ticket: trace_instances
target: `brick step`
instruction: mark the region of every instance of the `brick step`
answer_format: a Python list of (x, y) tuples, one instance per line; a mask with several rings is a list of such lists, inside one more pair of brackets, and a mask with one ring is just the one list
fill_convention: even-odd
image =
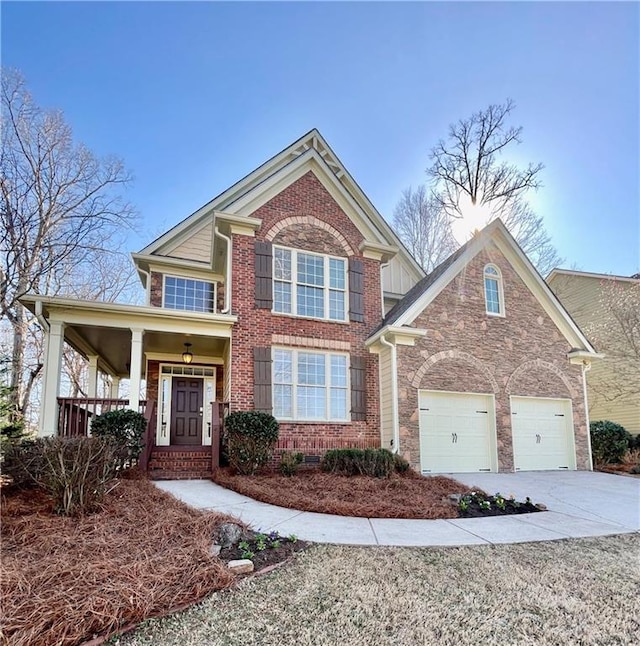
[(168, 469), (158, 469), (156, 470), (149, 471), (149, 477), (153, 480), (178, 480), (201, 479), (211, 479), (211, 471), (175, 471)]

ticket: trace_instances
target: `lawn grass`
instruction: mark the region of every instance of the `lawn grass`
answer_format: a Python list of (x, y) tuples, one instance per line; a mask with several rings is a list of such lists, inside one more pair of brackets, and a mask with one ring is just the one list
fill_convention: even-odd
[(502, 645), (636, 644), (640, 629), (637, 603), (640, 580), (637, 555), (640, 549), (640, 537), (636, 534), (613, 537), (567, 540), (542, 543), (451, 548), (369, 548), (318, 546), (297, 556), (293, 565), (258, 578), (244, 580), (237, 590), (221, 592), (183, 613), (151, 622), (118, 640), (122, 646), (264, 646), (290, 644), (298, 646), (433, 645), (497, 644)]
[(469, 487), (454, 480), (443, 476), (424, 477), (412, 471), (387, 478), (360, 476), (347, 477), (314, 470), (302, 471), (291, 477), (274, 474), (250, 476), (234, 475), (227, 469), (221, 469), (215, 474), (214, 481), (222, 486), (259, 501), (297, 510), (348, 516), (375, 518), (442, 519), (458, 517), (458, 510), (447, 498), (449, 494), (462, 494), (470, 491)]
[(199, 600), (214, 591), (231, 585), (235, 579), (223, 562), (209, 554), (215, 528), (228, 518), (220, 514), (206, 513), (192, 509), (143, 480), (118, 480), (115, 488), (107, 497), (102, 511), (77, 518), (54, 516), (52, 499), (36, 489), (8, 494), (2, 491), (1, 570), (2, 626), (0, 630), (0, 642), (18, 646), (74, 645), (151, 616), (167, 612)]

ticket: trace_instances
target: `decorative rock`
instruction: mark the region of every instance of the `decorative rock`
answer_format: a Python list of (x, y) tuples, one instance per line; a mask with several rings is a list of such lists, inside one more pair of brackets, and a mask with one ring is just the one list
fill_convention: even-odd
[(254, 568), (254, 564), (251, 560), (247, 559), (240, 559), (238, 560), (233, 560), (228, 562), (227, 567), (236, 574), (244, 574), (253, 572)]
[(541, 511), (545, 511), (548, 509), (545, 504), (540, 503), (536, 503), (534, 506)]
[(210, 549), (210, 554), (215, 557), (219, 556), (222, 549), (222, 546), (218, 544), (213, 544)]
[(449, 494), (448, 496), (448, 500), (453, 504), (459, 504), (461, 498), (461, 494)]
[(223, 523), (218, 529), (218, 542), (223, 548), (227, 548), (237, 544), (240, 540), (243, 532), (241, 527), (234, 523)]

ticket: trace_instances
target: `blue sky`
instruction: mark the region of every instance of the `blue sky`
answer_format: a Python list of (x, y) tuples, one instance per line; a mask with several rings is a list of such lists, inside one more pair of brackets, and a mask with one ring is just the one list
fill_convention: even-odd
[(142, 215), (142, 227), (131, 239), (131, 250), (137, 250), (313, 127), (317, 127), (379, 210), (389, 219), (404, 187), (424, 182), (429, 150), (446, 132), (449, 123), (510, 96), (517, 104), (513, 122), (524, 127), (524, 142), (509, 155), (516, 163), (544, 162), (543, 188), (532, 198), (566, 264), (583, 270), (628, 275), (638, 270), (640, 249), (639, 134), (639, 4), (626, 2), (394, 3), (336, 3), (2, 2), (2, 64), (21, 69), (38, 104), (62, 109), (76, 136), (97, 153), (120, 155), (136, 178), (128, 195)]

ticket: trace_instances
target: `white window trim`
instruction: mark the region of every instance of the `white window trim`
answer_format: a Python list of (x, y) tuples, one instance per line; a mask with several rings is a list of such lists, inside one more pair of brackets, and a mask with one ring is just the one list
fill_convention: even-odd
[[(297, 249), (274, 244), (272, 256), (272, 293), (273, 299), (272, 314), (339, 323), (349, 323), (349, 275), (348, 258), (313, 252), (302, 249)], [(325, 316), (321, 317), (299, 314), (297, 310), (297, 259), (298, 253), (322, 258), (324, 263), (324, 270), (325, 284), (322, 288), (323, 294)], [(291, 312), (280, 312), (275, 309), (275, 281), (291, 284)], [(276, 248), (291, 252), (291, 280), (287, 281), (276, 278), (276, 269), (275, 252)], [(344, 290), (338, 290), (330, 287), (330, 259), (342, 261), (345, 267), (344, 272), (345, 285)], [(342, 291), (344, 295), (344, 319), (330, 318), (330, 291)]]
[(212, 312), (202, 312), (204, 313), (217, 313), (218, 282), (214, 280), (207, 280), (190, 276), (185, 276), (173, 274), (163, 274), (162, 297), (162, 308), (166, 309), (170, 309), (173, 311), (186, 311), (201, 312), (200, 310), (191, 310), (178, 308), (168, 307), (165, 300), (166, 292), (166, 278), (172, 278), (182, 280), (191, 280), (198, 282), (212, 285), (213, 289), (213, 308)]
[[(295, 348), (283, 346), (272, 346), (271, 352), (272, 360), (272, 370), (271, 379), (272, 397), (274, 401), (274, 388), (276, 384), (274, 377), (276, 351), (284, 351), (292, 353), (292, 384), (293, 389), (292, 396), (292, 417), (276, 417), (279, 421), (299, 423), (311, 423), (342, 424), (351, 422), (351, 414), (350, 395), (351, 391), (350, 374), (350, 355), (346, 352), (322, 351), (311, 350), (306, 348)], [(324, 356), (325, 360), (325, 375), (327, 382), (324, 386), (326, 392), (325, 405), (326, 418), (298, 418), (297, 413), (297, 389), (299, 385), (298, 380), (298, 353), (313, 354)], [(340, 356), (346, 358), (346, 384), (344, 388), (346, 401), (345, 402), (346, 418), (334, 419), (329, 417), (331, 404), (330, 393), (332, 386), (330, 360), (331, 356)]]
[[(485, 306), (485, 311), (488, 316), (504, 318), (506, 316), (505, 311), (505, 306), (503, 284), (502, 274), (499, 268), (495, 264), (489, 263), (484, 266), (482, 278)], [(486, 278), (494, 279), (497, 283), (499, 303), (499, 312), (491, 312), (488, 308), (488, 298), (486, 286)], [(497, 273), (497, 275), (491, 275), (487, 276), (487, 268), (493, 268)]]

